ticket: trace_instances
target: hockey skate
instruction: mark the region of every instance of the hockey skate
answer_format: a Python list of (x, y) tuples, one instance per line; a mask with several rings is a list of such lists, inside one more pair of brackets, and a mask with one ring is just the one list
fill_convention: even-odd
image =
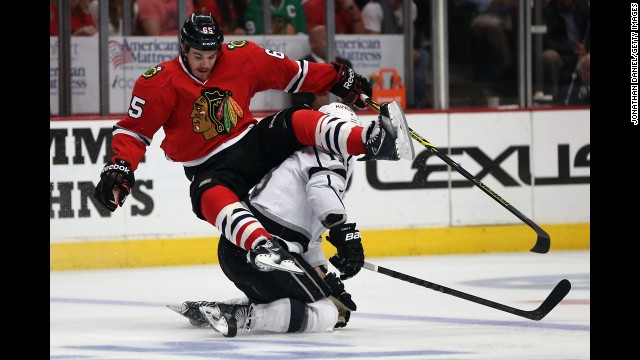
[(250, 329), (250, 320), (254, 305), (235, 305), (218, 303), (212, 306), (200, 306), (199, 311), (213, 329), (226, 337), (235, 337), (237, 333), (238, 329)]
[(255, 269), (262, 271), (269, 271), (278, 270), (285, 271), (297, 274), (304, 274), (303, 270), (296, 265), (295, 260), (280, 244), (279, 237), (275, 236), (271, 239), (264, 238), (256, 240), (257, 246), (249, 252), (247, 254), (247, 260)]
[(211, 307), (217, 304), (216, 302), (198, 301), (186, 301), (180, 305), (165, 305), (170, 309), (186, 317), (193, 326), (200, 327), (208, 326), (209, 324), (205, 318), (201, 313), (199, 309), (202, 306), (207, 306)]
[(363, 161), (370, 160), (398, 160), (401, 158), (409, 160), (413, 160), (415, 156), (415, 152), (409, 131), (405, 116), (397, 102), (394, 101), (390, 103), (384, 103), (380, 105), (380, 113), (377, 120), (371, 122), (369, 126), (365, 131), (365, 147), (366, 155), (359, 160)]

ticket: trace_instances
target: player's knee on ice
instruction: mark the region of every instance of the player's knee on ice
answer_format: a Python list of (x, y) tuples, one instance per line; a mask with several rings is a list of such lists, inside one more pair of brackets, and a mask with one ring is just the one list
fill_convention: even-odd
[(257, 330), (264, 330), (282, 333), (322, 332), (332, 329), (338, 320), (338, 311), (333, 302), (326, 298), (307, 304), (294, 299), (285, 298), (277, 300), (267, 304), (257, 304), (253, 311), (251, 323), (251, 328)]

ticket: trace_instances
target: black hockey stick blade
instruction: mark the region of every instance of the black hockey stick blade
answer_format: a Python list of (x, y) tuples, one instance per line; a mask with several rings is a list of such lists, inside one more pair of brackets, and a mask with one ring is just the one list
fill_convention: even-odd
[[(492, 198), (509, 211), (530, 227), (536, 232), (537, 236), (536, 242), (530, 251), (537, 253), (547, 253), (550, 248), (550, 237), (546, 232), (530, 219), (514, 207), (482, 182), (467, 171), (445, 154), (441, 153), (438, 148), (419, 135), (409, 127), (409, 132), (412, 138), (421, 144), (433, 154), (437, 156), (446, 163)], [(373, 100), (362, 94), (361, 99), (367, 104), (377, 111), (380, 112), (380, 105)]]
[(363, 268), (376, 272), (401, 280), (431, 289), (446, 294), (450, 295), (506, 312), (522, 317), (533, 320), (538, 321), (544, 318), (553, 308), (560, 303), (569, 292), (571, 288), (571, 283), (566, 278), (560, 281), (537, 309), (529, 311), (518, 309), (473, 295), (430, 282), (380, 266), (365, 262)]
[(569, 292), (571, 288), (571, 284), (568, 279), (563, 279), (557, 284), (550, 294), (536, 310), (526, 312), (528, 318), (532, 319), (537, 321), (543, 319), (554, 307), (560, 303)]
[[(550, 247), (550, 237), (545, 231), (540, 228), (536, 226), (534, 229), (538, 235), (537, 240), (532, 249), (530, 249), (531, 252), (540, 253), (546, 253), (549, 251)], [(536, 227), (540, 230), (538, 231), (537, 229), (536, 231)]]

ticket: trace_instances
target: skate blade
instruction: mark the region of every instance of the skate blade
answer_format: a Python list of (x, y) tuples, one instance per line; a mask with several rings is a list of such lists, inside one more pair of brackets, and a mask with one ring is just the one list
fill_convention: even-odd
[(200, 313), (203, 315), (211, 327), (217, 332), (221, 334), (226, 337), (234, 337), (237, 332), (237, 328), (229, 324), (225, 318), (220, 312), (217, 307), (209, 307), (201, 306), (199, 309)]
[(166, 307), (172, 310), (181, 315), (183, 315), (183, 310), (182, 305), (166, 305)]
[(256, 260), (259, 264), (267, 269), (285, 271), (292, 273), (298, 274), (302, 274), (304, 273), (293, 261), (289, 260), (283, 260), (278, 264), (273, 261), (270, 256), (263, 256), (265, 257), (257, 256)]
[(409, 132), (409, 128), (403, 111), (396, 101), (387, 104), (390, 117), (396, 124), (399, 123), (399, 130), (397, 134), (396, 144), (399, 156), (404, 159), (410, 160), (414, 160), (415, 156), (415, 152), (411, 136)]

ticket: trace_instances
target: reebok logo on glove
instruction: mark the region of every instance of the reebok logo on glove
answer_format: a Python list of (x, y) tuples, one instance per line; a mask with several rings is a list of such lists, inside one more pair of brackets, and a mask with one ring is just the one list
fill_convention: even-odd
[(366, 103), (359, 97), (363, 94), (370, 98), (373, 90), (368, 80), (357, 73), (347, 65), (341, 64), (333, 61), (331, 64), (337, 72), (338, 77), (335, 82), (330, 91), (334, 94), (343, 99), (345, 103), (356, 106), (358, 108), (363, 109), (367, 107)]
[(106, 208), (113, 213), (117, 207), (121, 207), (135, 185), (135, 178), (134, 173), (131, 169), (131, 165), (126, 161), (121, 159), (116, 159), (105, 164), (100, 174), (100, 179), (94, 191), (94, 197)]
[(102, 169), (101, 174), (105, 172), (106, 171), (113, 170), (117, 170), (123, 172), (123, 173), (128, 175), (130, 171), (129, 167), (123, 165), (115, 164), (111, 164), (106, 166)]
[(347, 69), (349, 74), (347, 80), (343, 83), (343, 87), (348, 90), (350, 90), (352, 86), (354, 81), (355, 75), (352, 69), (350, 68)]

